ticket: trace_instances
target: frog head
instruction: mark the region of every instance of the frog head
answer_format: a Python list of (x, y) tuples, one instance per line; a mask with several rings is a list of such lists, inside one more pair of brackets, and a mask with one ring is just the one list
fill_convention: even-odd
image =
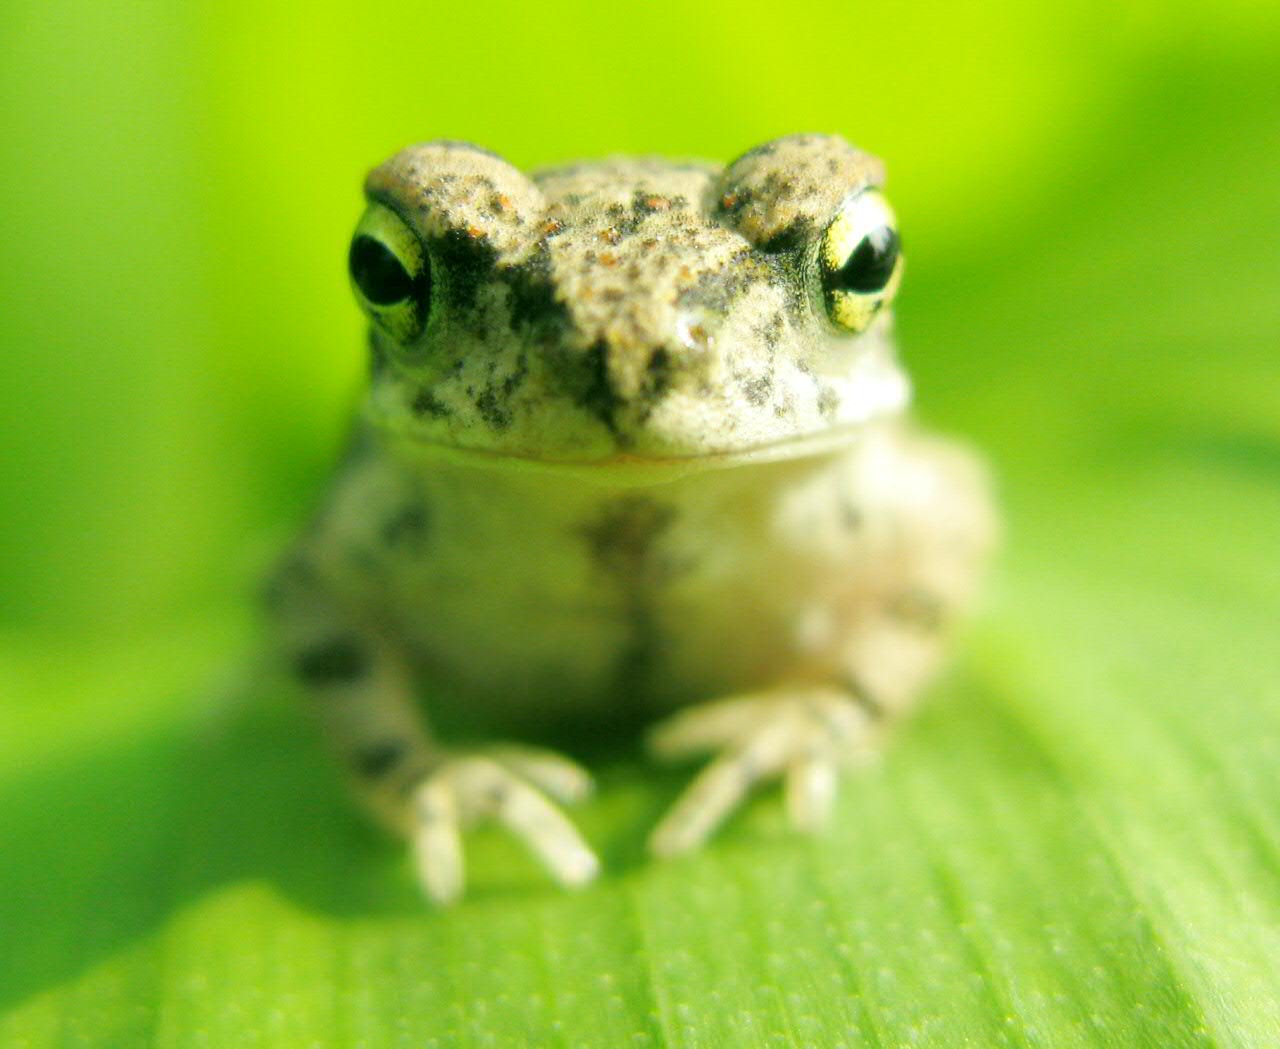
[(368, 205), (351, 242), (349, 264), (355, 296), (370, 319), (372, 377), (369, 412), (374, 423), (414, 442), (528, 460), (593, 463), (611, 460), (729, 460), (742, 456), (782, 457), (849, 435), (871, 419), (901, 410), (910, 395), (889, 341), (889, 309), (902, 272), (895, 218), (879, 189), (884, 173), (879, 161), (833, 136), (795, 135), (753, 149), (726, 167), (627, 157), (524, 174), (498, 156), (469, 144), (441, 141), (407, 147), (373, 171), (365, 183)]

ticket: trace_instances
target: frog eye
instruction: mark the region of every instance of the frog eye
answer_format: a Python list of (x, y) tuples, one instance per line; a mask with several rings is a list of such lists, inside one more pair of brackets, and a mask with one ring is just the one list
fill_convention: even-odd
[(432, 282), (430, 259), (421, 241), (395, 212), (381, 204), (373, 204), (365, 212), (352, 239), (348, 259), (350, 277), (359, 303), (368, 316), (399, 343), (409, 343), (418, 337), (425, 326), (429, 311)]
[(882, 307), (892, 300), (901, 278), (902, 262), (895, 218), (884, 196), (873, 190), (867, 190), (848, 200), (824, 232), (820, 245), (818, 262), (822, 295), (828, 316), (841, 329), (855, 333), (865, 330)]

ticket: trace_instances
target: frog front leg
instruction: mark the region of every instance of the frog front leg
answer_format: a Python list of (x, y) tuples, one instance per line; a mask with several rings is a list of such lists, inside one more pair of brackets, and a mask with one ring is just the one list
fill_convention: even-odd
[(686, 852), (703, 843), (756, 786), (775, 779), (783, 782), (787, 813), (792, 825), (805, 830), (822, 826), (831, 811), (840, 771), (875, 753), (888, 729), (907, 712), (942, 662), (951, 625), (969, 605), (993, 541), (995, 528), (984, 470), (966, 452), (939, 441), (912, 435), (899, 435), (870, 445), (837, 474), (836, 492), (843, 505), (856, 507), (869, 528), (853, 564), (832, 568), (850, 572), (844, 626), (826, 654), (809, 659), (803, 673), (769, 688), (688, 708), (660, 723), (649, 735), (650, 751), (661, 760), (681, 760), (703, 752), (715, 755), (652, 832), (650, 850), (663, 857)]
[(346, 610), (301, 557), (289, 561), (272, 583), (269, 603), (286, 663), (312, 705), (344, 768), (355, 795), (383, 825), (409, 840), (423, 891), (434, 901), (446, 904), (461, 895), (465, 882), (461, 831), (483, 819), (497, 819), (523, 841), (562, 885), (575, 886), (589, 882), (599, 870), (596, 857), (555, 803), (577, 802), (591, 792), (591, 779), (578, 765), (554, 752), (516, 744), (500, 744), (462, 752), (444, 746), (431, 735), (415, 701), (414, 679), (398, 646), (385, 633)]

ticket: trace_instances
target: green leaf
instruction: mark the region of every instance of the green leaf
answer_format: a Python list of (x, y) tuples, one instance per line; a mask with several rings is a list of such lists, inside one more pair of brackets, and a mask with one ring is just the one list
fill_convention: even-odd
[[(685, 779), (626, 755), (603, 764), (600, 794), (579, 815), (606, 868), (595, 886), (566, 895), (497, 831), (468, 841), (471, 892), (455, 909), (435, 911), (421, 901), (403, 852), (359, 821), (301, 713), (263, 688), (245, 662), (256, 640), (244, 609), (197, 585), (169, 623), (74, 643), (54, 629), (12, 629), (0, 649), (0, 1047), (672, 1046), (1270, 1048), (1280, 1044), (1280, 537), (1280, 195), (1275, 192), (1274, 54), (1229, 63), (1169, 44), (1152, 59), (1131, 58), (1110, 106), (993, 230), (961, 224), (940, 249), (915, 240), (899, 327), (927, 417), (983, 446), (1000, 476), (1008, 536), (987, 607), (959, 648), (956, 664), (881, 761), (846, 782), (831, 832), (811, 841), (787, 833), (776, 796), (762, 796), (702, 854), (658, 865), (645, 859), (642, 838)], [(121, 566), (88, 587), (78, 615), (98, 627)], [(236, 473), (208, 456), (226, 529)], [(297, 463), (265, 467), (264, 489), (298, 473)], [(249, 516), (283, 517), (267, 497)], [(22, 569), (32, 595), (44, 576)]]

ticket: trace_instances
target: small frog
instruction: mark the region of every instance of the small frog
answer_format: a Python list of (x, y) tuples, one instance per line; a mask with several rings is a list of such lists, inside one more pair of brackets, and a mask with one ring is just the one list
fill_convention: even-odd
[(970, 602), (995, 529), (983, 470), (967, 451), (918, 432), (906, 417), (910, 386), (894, 355), (888, 310), (903, 274), (896, 220), (884, 196), (882, 163), (836, 136), (794, 135), (754, 148), (729, 165), (618, 158), (524, 174), (488, 150), (446, 140), (407, 147), (372, 172), (348, 259), (353, 291), (369, 323), (370, 380), (348, 450), (321, 507), (273, 575), (268, 602), (280, 648), (370, 811), (409, 840), (424, 891), (437, 902), (455, 899), (465, 887), (461, 830), (482, 817), (502, 821), (568, 886), (590, 881), (599, 862), (560, 806), (586, 796), (592, 781), (573, 761), (525, 742), (461, 748), (441, 742), (428, 728), (422, 702), (477, 715), (528, 742), (570, 717), (613, 736), (649, 722), (648, 747), (660, 759), (712, 758), (652, 832), (651, 851), (666, 857), (698, 847), (758, 784), (781, 779), (790, 821), (815, 828), (829, 815), (839, 769), (872, 750), (936, 670), (950, 626)]

